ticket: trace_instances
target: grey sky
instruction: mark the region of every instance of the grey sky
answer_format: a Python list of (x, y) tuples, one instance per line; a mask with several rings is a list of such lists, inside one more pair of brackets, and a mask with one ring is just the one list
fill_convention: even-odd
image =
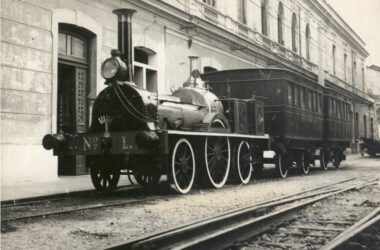
[(366, 48), (370, 55), (367, 61), (368, 66), (372, 64), (380, 65), (380, 0), (327, 0), (330, 4), (339, 14), (359, 35), (366, 43)]

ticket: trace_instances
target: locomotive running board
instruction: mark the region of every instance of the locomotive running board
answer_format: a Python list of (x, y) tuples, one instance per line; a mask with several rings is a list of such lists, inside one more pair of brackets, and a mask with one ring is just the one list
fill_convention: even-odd
[(233, 138), (238, 138), (257, 139), (263, 139), (267, 140), (269, 139), (269, 135), (268, 134), (260, 135), (239, 134), (235, 133), (226, 133), (206, 132), (197, 132), (189, 131), (171, 130), (167, 130), (167, 134), (172, 135), (178, 135), (197, 136), (219, 136)]

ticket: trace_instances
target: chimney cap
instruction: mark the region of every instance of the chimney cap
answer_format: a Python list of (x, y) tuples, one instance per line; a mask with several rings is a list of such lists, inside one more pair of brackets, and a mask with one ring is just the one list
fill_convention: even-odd
[(113, 13), (119, 16), (122, 15), (133, 15), (136, 11), (135, 9), (121, 8), (119, 9), (117, 9), (113, 10)]

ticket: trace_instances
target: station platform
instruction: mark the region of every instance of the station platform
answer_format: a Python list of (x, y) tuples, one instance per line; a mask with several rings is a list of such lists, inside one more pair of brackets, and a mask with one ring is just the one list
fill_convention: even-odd
[[(50, 182), (46, 182), (36, 183), (37, 182), (23, 184), (17, 183), (17, 185), (13, 185), (1, 186), (1, 202), (11, 203), (20, 201), (24, 200), (40, 198), (50, 196), (55, 196), (68, 195), (72, 193), (83, 192), (93, 192), (94, 188), (91, 182), (91, 177), (88, 175), (83, 175), (79, 176), (70, 176), (60, 177), (55, 180)], [(120, 176), (119, 186), (124, 186), (130, 184), (126, 176)]]

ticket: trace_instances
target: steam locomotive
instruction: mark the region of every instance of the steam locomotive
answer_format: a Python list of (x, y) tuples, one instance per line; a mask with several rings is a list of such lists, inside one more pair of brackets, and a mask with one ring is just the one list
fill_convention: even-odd
[[(283, 178), (287, 177), (289, 166), (297, 167), (304, 175), (309, 173), (310, 165), (319, 160), (323, 169), (327, 169), (327, 162), (332, 161), (337, 167), (344, 158), (343, 150), (349, 142), (350, 130), (345, 135), (341, 134), (333, 141), (325, 135), (330, 121), (323, 111), (312, 113), (315, 117), (299, 119), (292, 117), (287, 102), (288, 84), (305, 83), (305, 78), (289, 71), (278, 69), (255, 69), (223, 71), (202, 75), (202, 79), (206, 82), (207, 88), (196, 86), (181, 87), (168, 96), (161, 96), (138, 87), (133, 82), (132, 37), (131, 23), (134, 10), (128, 9), (118, 9), (113, 12), (118, 16), (118, 50), (113, 50), (110, 58), (103, 62), (101, 72), (107, 86), (97, 97), (93, 107), (91, 125), (88, 132), (72, 134), (60, 129), (57, 134), (49, 134), (44, 137), (42, 143), (45, 149), (52, 149), (56, 156), (85, 155), (93, 184), (98, 191), (107, 192), (116, 189), (121, 173), (132, 174), (139, 183), (145, 186), (151, 186), (158, 183), (162, 175), (167, 175), (169, 185), (178, 193), (185, 194), (191, 190), (196, 181), (217, 188), (222, 188), (229, 179), (246, 185), (255, 173), (260, 172), (266, 162), (274, 163), (279, 176)], [(327, 103), (333, 95), (326, 94), (327, 89), (315, 84), (319, 96), (324, 96)], [(299, 129), (299, 122), (312, 122), (306, 123), (303, 130)], [(315, 119), (317, 127), (310, 127)], [(307, 131), (313, 129), (313, 134)], [(319, 103), (321, 110), (323, 105)]]

